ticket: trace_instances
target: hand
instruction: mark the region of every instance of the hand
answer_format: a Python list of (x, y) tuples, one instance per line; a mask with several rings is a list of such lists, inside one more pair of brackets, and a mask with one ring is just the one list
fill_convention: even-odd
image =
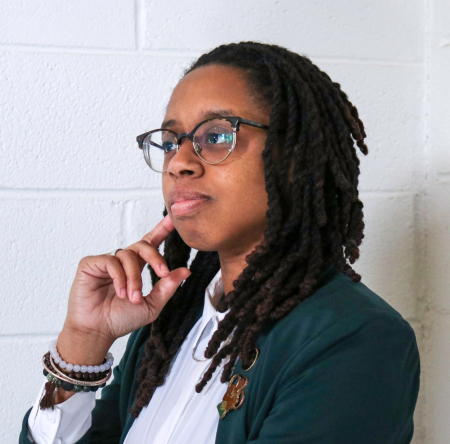
[[(168, 215), (139, 241), (113, 255), (107, 254), (86, 257), (81, 260), (71, 288), (68, 305), (68, 311), (63, 330), (73, 332), (78, 335), (96, 338), (103, 342), (112, 344), (115, 340), (155, 320), (181, 283), (191, 274), (188, 268), (182, 267), (170, 272), (164, 259), (157, 248), (174, 228)], [(160, 278), (148, 296), (143, 297), (141, 273), (147, 262)]]

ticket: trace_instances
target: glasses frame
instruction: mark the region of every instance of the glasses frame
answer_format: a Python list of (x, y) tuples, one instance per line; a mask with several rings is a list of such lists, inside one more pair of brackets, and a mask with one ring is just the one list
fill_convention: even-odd
[[(184, 138), (188, 138), (193, 144), (194, 151), (203, 162), (213, 165), (215, 165), (222, 162), (228, 158), (234, 149), (236, 144), (236, 135), (240, 128), (240, 124), (244, 124), (268, 130), (270, 126), (260, 123), (240, 117), (231, 116), (229, 117), (212, 117), (204, 120), (198, 123), (191, 132), (179, 133), (169, 129), (164, 128), (160, 128), (149, 131), (140, 135), (136, 138), (139, 148), (143, 150), (146, 162), (151, 169), (156, 172), (161, 173), (167, 172), (169, 170), (163, 171), (158, 171), (153, 168), (147, 154), (143, 144), (146, 137), (151, 134), (158, 131), (167, 131), (173, 133), (177, 144), (175, 149), (177, 154)], [(200, 154), (197, 147), (195, 145), (193, 140), (196, 130), (203, 124), (212, 120), (223, 120), (227, 121), (231, 124), (233, 132), (233, 142), (232, 146), (229, 150), (229, 152), (225, 158), (218, 162), (210, 162), (204, 159)]]

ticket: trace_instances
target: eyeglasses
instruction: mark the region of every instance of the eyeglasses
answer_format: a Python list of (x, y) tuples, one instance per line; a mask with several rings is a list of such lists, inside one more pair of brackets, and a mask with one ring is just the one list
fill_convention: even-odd
[(145, 161), (152, 170), (162, 173), (167, 171), (168, 165), (170, 161), (178, 151), (181, 145), (183, 138), (187, 138), (192, 141), (195, 153), (206, 163), (214, 165), (220, 163), (230, 156), (234, 149), (236, 144), (236, 134), (239, 130), (241, 123), (267, 130), (269, 126), (239, 117), (229, 117), (219, 118), (215, 117), (203, 121), (197, 124), (191, 132), (177, 134), (176, 132), (168, 129), (156, 129), (145, 133), (137, 137), (139, 148), (143, 150)]

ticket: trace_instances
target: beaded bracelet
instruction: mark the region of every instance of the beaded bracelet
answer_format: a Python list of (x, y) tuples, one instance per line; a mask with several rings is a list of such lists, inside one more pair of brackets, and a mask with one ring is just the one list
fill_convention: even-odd
[(66, 381), (70, 383), (75, 384), (82, 386), (100, 386), (104, 382), (105, 382), (109, 379), (109, 375), (112, 373), (112, 369), (111, 369), (104, 373), (98, 374), (102, 377), (95, 379), (91, 380), (85, 379), (86, 374), (83, 375), (83, 379), (79, 379), (71, 377), (71, 376), (64, 373), (60, 370), (55, 365), (51, 355), (49, 355), (50, 364), (49, 368), (55, 372), (57, 377)]
[(76, 392), (85, 391), (97, 391), (99, 387), (104, 387), (112, 374), (112, 369), (109, 370), (107, 376), (97, 381), (83, 381), (74, 379), (69, 377), (60, 371), (54, 363), (50, 351), (43, 355), (42, 361), (44, 368), (44, 376), (47, 376), (48, 381), (45, 385), (45, 393), (40, 402), (40, 409), (45, 410), (50, 408), (54, 409), (57, 387), (61, 387), (66, 391), (72, 391)]
[(55, 362), (59, 367), (68, 371), (72, 371), (84, 373), (86, 372), (91, 373), (96, 373), (103, 372), (109, 370), (113, 366), (114, 360), (113, 355), (109, 352), (105, 355), (106, 363), (96, 366), (87, 365), (82, 365), (67, 363), (61, 358), (56, 348), (57, 338), (49, 342), (49, 349), (52, 356)]
[[(76, 372), (72, 370), (67, 372), (67, 369), (61, 369), (56, 365), (52, 356), (49, 352), (48, 357), (46, 364), (54, 367), (56, 372), (60, 373), (65, 376), (81, 381), (96, 381), (101, 379), (105, 377), (109, 370), (105, 370), (104, 372), (95, 373), (95, 372), (90, 373), (86, 372), (82, 373), (83, 372)], [(106, 362), (106, 359), (103, 361)]]
[(79, 392), (81, 391), (88, 392), (90, 391), (95, 392), (101, 387), (105, 385), (105, 383), (100, 386), (82, 386), (77, 384), (73, 384), (64, 380), (59, 379), (45, 369), (43, 371), (44, 376), (46, 377), (48, 381), (55, 381), (56, 387), (61, 387), (64, 391), (68, 392), (70, 391)]

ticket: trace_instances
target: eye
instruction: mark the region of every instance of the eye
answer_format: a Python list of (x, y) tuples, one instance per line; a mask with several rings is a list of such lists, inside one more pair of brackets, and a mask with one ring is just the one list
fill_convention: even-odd
[(224, 131), (222, 132), (210, 132), (206, 134), (205, 135), (205, 142), (209, 144), (222, 144), (220, 143), (228, 144), (232, 142), (232, 133), (231, 135), (228, 131)]
[(216, 133), (212, 133), (212, 132), (205, 135), (206, 143), (217, 144), (215, 143), (220, 143), (223, 139), (223, 135)]
[(175, 149), (176, 149), (176, 144), (172, 141), (165, 141), (162, 143), (162, 147), (164, 151), (165, 152), (169, 152)]

